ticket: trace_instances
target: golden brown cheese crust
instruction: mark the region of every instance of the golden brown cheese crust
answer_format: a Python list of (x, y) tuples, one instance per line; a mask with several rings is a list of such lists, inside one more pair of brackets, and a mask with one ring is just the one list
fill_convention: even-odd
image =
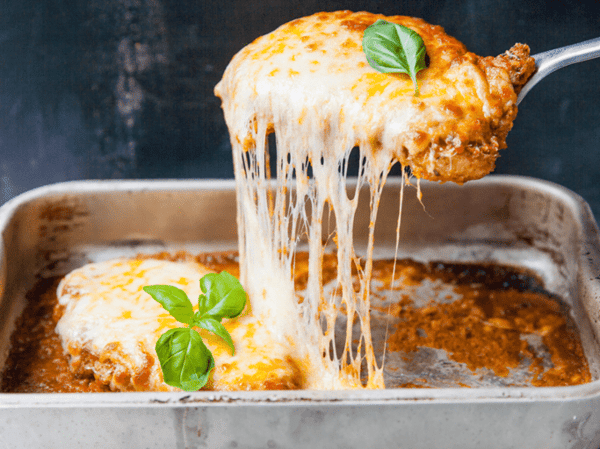
[[(173, 262), (144, 258), (118, 259), (88, 264), (69, 273), (59, 284), (54, 314), (57, 321), (56, 331), (69, 358), (69, 367), (72, 373), (81, 377), (94, 376), (97, 382), (115, 391), (173, 391), (177, 389), (165, 383), (155, 349), (156, 342), (166, 330), (182, 326), (142, 289), (143, 285), (161, 284), (172, 285), (184, 290), (192, 302), (201, 293), (199, 279), (210, 271), (207, 267), (192, 261)], [(296, 389), (302, 386), (304, 377), (302, 361), (293, 358), (288, 347), (275, 338), (261, 321), (252, 316), (249, 305), (241, 316), (233, 320), (225, 320), (223, 324), (231, 335), (235, 346), (235, 356), (221, 338), (202, 329), (196, 329), (213, 355), (216, 367), (204, 389), (219, 390), (243, 390)]]
[[(348, 146), (357, 145), (409, 166), (418, 178), (461, 183), (484, 176), (493, 170), (499, 149), (506, 148), (505, 140), (517, 112), (516, 93), (536, 68), (527, 46), (519, 44), (497, 58), (482, 58), (468, 51), (463, 44), (446, 34), (442, 27), (431, 25), (420, 19), (403, 16), (387, 17), (364, 12), (339, 11), (331, 13), (320, 13), (293, 21), (254, 41), (235, 56), (215, 91), (223, 100), (223, 107), (232, 138), (249, 146), (254, 144), (251, 128), (257, 119), (270, 121), (267, 131), (290, 132), (294, 127), (304, 136), (323, 134), (326, 140), (331, 133), (344, 134)], [(423, 38), (430, 64), (417, 75), (421, 95), (414, 97), (414, 85), (407, 74), (383, 74), (370, 67), (362, 50), (363, 30), (379, 19), (385, 19), (411, 28)], [(348, 151), (345, 146), (335, 151)]]

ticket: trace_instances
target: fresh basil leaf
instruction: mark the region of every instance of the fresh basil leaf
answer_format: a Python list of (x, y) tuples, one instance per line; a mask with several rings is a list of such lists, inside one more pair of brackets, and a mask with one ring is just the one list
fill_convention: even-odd
[(211, 273), (204, 276), (200, 281), (201, 290), (206, 294), (199, 297), (199, 310), (202, 316), (209, 316), (219, 320), (223, 318), (236, 318), (243, 310), (246, 303), (246, 294), (241, 284), (238, 279), (224, 271), (218, 274)]
[[(179, 321), (186, 324), (203, 328), (212, 332), (224, 339), (234, 354), (234, 346), (230, 334), (220, 322), (224, 318), (234, 318), (242, 312), (246, 303), (246, 294), (238, 279), (226, 272), (220, 274), (212, 273), (206, 275), (199, 281), (203, 294), (199, 295), (199, 311), (194, 313), (192, 305), (185, 292), (173, 286), (163, 285), (146, 286), (142, 289), (148, 293)], [(211, 371), (215, 366), (214, 358), (209, 350), (204, 344), (199, 333), (190, 327), (172, 329), (164, 333), (157, 342), (155, 348), (162, 369), (164, 382), (170, 385), (188, 391), (195, 391), (203, 387), (207, 382)]]
[(189, 325), (193, 321), (194, 315), (193, 306), (186, 293), (182, 290), (176, 287), (167, 285), (152, 285), (150, 286), (144, 286), (142, 290), (151, 295), (153, 299), (160, 303), (163, 307), (166, 310), (178, 321)]
[(210, 292), (213, 290), (212, 285), (216, 281), (218, 274), (216, 273), (209, 273), (200, 278), (200, 286), (203, 293), (199, 297), (199, 311), (202, 315), (205, 313), (217, 304), (219, 299), (216, 294), (211, 295)]
[(213, 318), (209, 317), (205, 317), (194, 321), (193, 325), (207, 330), (215, 334), (223, 339), (230, 346), (233, 356), (235, 352), (234, 345), (231, 336), (225, 327), (217, 320)]
[(164, 333), (157, 342), (155, 348), (162, 370), (165, 383), (186, 391), (196, 391), (206, 385), (211, 371), (215, 366), (214, 358), (203, 342), (201, 336), (191, 328), (175, 328)]
[(416, 75), (419, 71), (426, 68), (426, 49), (422, 38), (414, 31), (406, 27), (380, 19), (366, 29), (362, 39), (363, 50), (371, 67), (383, 73), (404, 73), (410, 76), (415, 86), (415, 96), (419, 95), (419, 90)]
[(207, 303), (208, 302), (208, 298), (204, 294), (200, 294), (198, 300), (198, 304), (199, 308), (197, 313), (196, 314), (201, 316), (201, 315), (211, 308), (210, 307)]

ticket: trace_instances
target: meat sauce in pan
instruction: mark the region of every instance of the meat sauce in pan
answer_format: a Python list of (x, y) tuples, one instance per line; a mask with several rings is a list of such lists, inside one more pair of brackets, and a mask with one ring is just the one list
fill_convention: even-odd
[[(518, 367), (525, 358), (529, 360), (530, 384), (534, 386), (561, 386), (583, 384), (592, 380), (577, 330), (564, 303), (543, 290), (543, 285), (535, 276), (525, 271), (494, 265), (449, 264), (436, 262), (425, 264), (409, 260), (387, 260), (376, 260), (374, 264), (374, 296), (382, 295), (391, 288), (392, 276), (406, 286), (417, 285), (426, 280), (449, 284), (459, 298), (448, 302), (432, 302), (418, 305), (399, 289), (399, 297), (381, 311), (394, 318), (386, 339), (387, 351), (401, 351), (407, 360), (422, 347), (444, 350), (452, 361), (463, 364), (471, 370), (486, 369), (501, 377), (509, 375), (510, 370)], [(11, 339), (11, 349), (2, 378), (1, 391), (25, 393), (64, 392), (101, 392), (110, 390), (92, 377), (78, 377), (72, 374), (55, 328), (57, 319), (53, 312), (57, 302), (56, 289), (61, 277), (40, 279), (27, 295), (28, 304)], [(185, 252), (144, 256), (174, 261), (195, 260), (217, 271), (225, 270), (237, 276), (239, 272), (236, 252), (208, 253), (194, 256)], [(305, 287), (307, 272), (307, 253), (298, 253), (296, 262), (295, 281), (298, 292)], [(324, 285), (336, 279), (336, 264), (334, 255), (326, 255), (323, 265)], [(551, 363), (543, 360), (531, 347), (524, 335), (534, 335), (540, 338)], [(402, 387), (428, 387), (424, 380), (396, 385)]]

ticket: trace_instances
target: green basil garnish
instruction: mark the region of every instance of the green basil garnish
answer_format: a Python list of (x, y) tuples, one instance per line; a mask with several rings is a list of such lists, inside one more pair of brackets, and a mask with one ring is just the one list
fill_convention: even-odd
[(422, 38), (414, 31), (406, 27), (380, 19), (366, 29), (362, 39), (363, 50), (371, 67), (383, 73), (404, 73), (410, 75), (415, 87), (415, 96), (419, 96), (419, 90), (416, 75), (420, 70), (426, 68), (426, 49)]
[(238, 279), (226, 272), (206, 274), (199, 282), (203, 293), (199, 297), (199, 310), (194, 314), (192, 304), (184, 291), (174, 286), (164, 285), (146, 286), (142, 289), (163, 306), (175, 319), (189, 327), (171, 329), (162, 334), (156, 344), (155, 348), (161, 367), (165, 383), (186, 391), (197, 391), (205, 385), (215, 364), (212, 354), (203, 342), (201, 336), (193, 327), (199, 327), (207, 330), (224, 339), (234, 354), (234, 345), (230, 334), (221, 323), (222, 318), (234, 318), (240, 315), (246, 305), (246, 294)]

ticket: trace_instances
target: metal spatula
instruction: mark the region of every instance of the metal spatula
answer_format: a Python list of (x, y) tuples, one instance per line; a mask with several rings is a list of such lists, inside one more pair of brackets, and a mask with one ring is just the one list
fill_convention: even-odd
[(600, 57), (600, 37), (586, 41), (533, 55), (536, 63), (537, 71), (524, 86), (518, 96), (517, 106), (527, 94), (538, 82), (551, 73), (559, 69), (569, 65)]

